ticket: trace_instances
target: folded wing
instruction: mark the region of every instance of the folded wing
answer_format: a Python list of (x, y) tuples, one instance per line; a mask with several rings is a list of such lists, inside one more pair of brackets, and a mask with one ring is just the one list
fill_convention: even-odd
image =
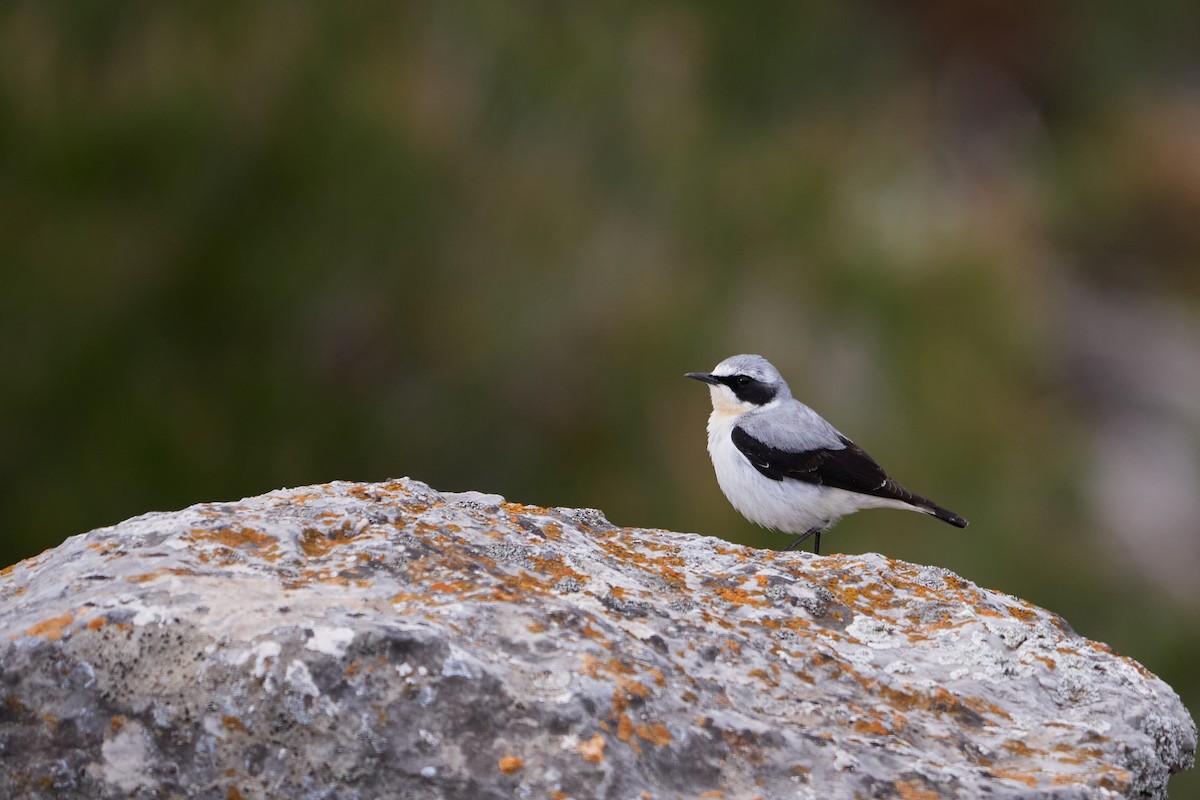
[(888, 476), (884, 470), (864, 451), (844, 436), (838, 436), (840, 447), (826, 447), (797, 451), (773, 448), (760, 441), (738, 426), (732, 430), (732, 441), (737, 448), (762, 475), (774, 480), (791, 479), (904, 502), (923, 507), (934, 506), (930, 501), (909, 491)]

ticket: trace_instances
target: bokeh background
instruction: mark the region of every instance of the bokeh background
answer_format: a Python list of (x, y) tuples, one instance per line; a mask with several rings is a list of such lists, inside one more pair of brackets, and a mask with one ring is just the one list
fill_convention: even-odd
[[(0, 5), (0, 565), (16, 562), (72, 535), (140, 513), (316, 482), (411, 475), (444, 490), (482, 489), (528, 503), (600, 507), (618, 524), (701, 532), (763, 547), (787, 540), (752, 528), (720, 496), (705, 451), (706, 389), (681, 377), (739, 351), (764, 353), (788, 376), (795, 392), (859, 442), (903, 482), (973, 520), (965, 532), (913, 515), (873, 511), (847, 519), (825, 541), (829, 552), (876, 552), (942, 567), (1061, 612), (1077, 630), (1145, 663), (1200, 710), (1200, 3), (1035, 0), (685, 3), (120, 3), (77, 0)], [(1173, 797), (1200, 796), (1195, 773), (1174, 779)]]

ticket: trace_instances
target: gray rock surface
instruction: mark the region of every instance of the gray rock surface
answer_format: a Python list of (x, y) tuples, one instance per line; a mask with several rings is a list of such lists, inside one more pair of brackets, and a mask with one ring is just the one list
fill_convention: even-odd
[(874, 555), (825, 557), (754, 550), (695, 535), (615, 527), (593, 510), (531, 508), (479, 493), (439, 494), (416, 480), (373, 484), (333, 483), (139, 517), (79, 536), (0, 573), (0, 798), (577, 798), (1163, 798), (1169, 774), (1193, 765), (1196, 727), (1172, 690), (1136, 663), (1076, 634), (1056, 615), (947, 572)]

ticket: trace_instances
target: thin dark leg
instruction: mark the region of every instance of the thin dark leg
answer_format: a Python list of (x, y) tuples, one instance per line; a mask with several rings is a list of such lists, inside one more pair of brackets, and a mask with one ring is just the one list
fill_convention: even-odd
[(815, 534), (814, 541), (814, 545), (813, 552), (815, 555), (819, 555), (821, 536), (821, 531), (818, 530)]
[(815, 554), (819, 550), (820, 536), (823, 529), (819, 527), (814, 527), (799, 536), (783, 549), (785, 552), (795, 550), (801, 544), (809, 538), (815, 536), (816, 538), (816, 547), (814, 550)]

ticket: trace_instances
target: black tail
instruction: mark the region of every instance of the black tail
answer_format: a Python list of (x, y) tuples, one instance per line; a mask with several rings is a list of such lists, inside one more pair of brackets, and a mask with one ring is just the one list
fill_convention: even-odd
[(960, 528), (965, 528), (969, 524), (967, 520), (927, 499), (908, 490), (892, 479), (888, 478), (883, 485), (871, 494), (898, 500), (910, 504), (918, 509), (954, 526)]
[(927, 505), (922, 503), (920, 507), (928, 513), (945, 522), (959, 528), (966, 528), (970, 522), (958, 515), (929, 501), (926, 501)]

